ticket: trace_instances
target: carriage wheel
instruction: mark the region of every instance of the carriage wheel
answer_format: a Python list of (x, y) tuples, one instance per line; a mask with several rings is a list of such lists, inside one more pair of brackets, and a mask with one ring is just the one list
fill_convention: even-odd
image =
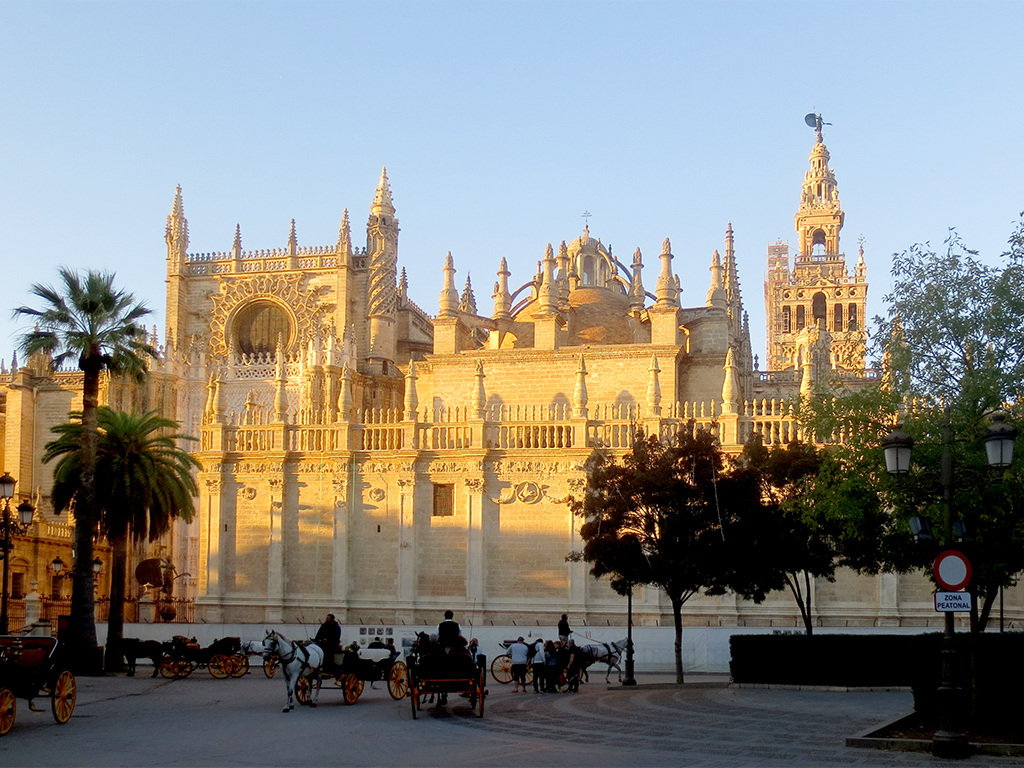
[(269, 657), (263, 661), (263, 669), (264, 673), (267, 678), (274, 678), (278, 664), (276, 657)]
[(10, 731), (14, 724), (16, 717), (16, 700), (12, 692), (6, 688), (0, 688), (0, 736), (6, 735)]
[(344, 700), (346, 704), (351, 705), (356, 703), (363, 689), (363, 681), (357, 679), (354, 674), (350, 673), (343, 676), (343, 690)]
[(500, 683), (505, 684), (512, 682), (511, 663), (511, 657), (507, 654), (503, 654), (495, 657), (491, 665), (491, 673), (495, 680)]
[(233, 669), (233, 664), (225, 654), (216, 654), (209, 659), (208, 668), (212, 676), (217, 679), (225, 679), (230, 675)]
[(69, 670), (62, 670), (52, 687), (51, 698), (51, 711), (56, 722), (63, 725), (70, 719), (74, 711), (77, 697), (77, 684), (74, 676)]
[(196, 662), (189, 660), (180, 660), (177, 662), (176, 673), (176, 679), (183, 679), (188, 677), (198, 668), (198, 664)]
[(310, 690), (310, 679), (304, 676), (300, 676), (296, 682), (295, 693), (295, 697), (301, 705), (305, 705), (309, 704), (310, 698), (309, 694)]
[(247, 656), (241, 655), (237, 655), (232, 657), (233, 665), (230, 675), (235, 678), (240, 678), (247, 674), (250, 669), (250, 662)]
[(527, 668), (525, 679), (527, 684), (532, 684), (534, 677), (533, 669), (532, 664), (528, 663)]
[(389, 672), (387, 685), (389, 693), (394, 700), (400, 700), (406, 696), (409, 690), (409, 685), (408, 670), (404, 662), (398, 660), (392, 666)]
[(161, 676), (168, 679), (173, 679), (178, 677), (178, 671), (179, 663), (177, 660), (169, 658), (165, 658), (161, 660), (158, 668)]

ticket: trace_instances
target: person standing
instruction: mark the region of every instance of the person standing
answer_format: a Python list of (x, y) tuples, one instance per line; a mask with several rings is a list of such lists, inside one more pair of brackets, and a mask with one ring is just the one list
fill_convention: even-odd
[(521, 635), (516, 641), (510, 645), (508, 649), (511, 660), (511, 669), (514, 685), (513, 693), (520, 693), (520, 685), (523, 693), (527, 692), (526, 683), (526, 673), (529, 656), (529, 646), (525, 643), (524, 639)]
[(557, 626), (557, 630), (560, 642), (564, 645), (568, 643), (570, 635), (572, 631), (567, 620), (567, 614), (562, 614)]
[[(544, 653), (543, 670), (546, 682), (546, 692), (553, 693), (557, 692), (558, 682), (557, 654), (556, 643), (553, 641), (548, 641), (545, 646)], [(535, 674), (537, 669), (535, 660)]]
[(546, 681), (545, 648), (544, 641), (538, 637), (536, 641), (531, 645), (532, 659), (533, 683), (534, 693), (541, 693), (546, 692)]

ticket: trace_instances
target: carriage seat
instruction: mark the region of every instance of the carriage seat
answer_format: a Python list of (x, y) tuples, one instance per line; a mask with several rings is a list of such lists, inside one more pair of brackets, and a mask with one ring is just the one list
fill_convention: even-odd
[(57, 643), (56, 638), (45, 636), (11, 636), (3, 638), (2, 644), (3, 654), (6, 658), (14, 660), (18, 667), (32, 669), (37, 669), (43, 667), (46, 661), (53, 652)]

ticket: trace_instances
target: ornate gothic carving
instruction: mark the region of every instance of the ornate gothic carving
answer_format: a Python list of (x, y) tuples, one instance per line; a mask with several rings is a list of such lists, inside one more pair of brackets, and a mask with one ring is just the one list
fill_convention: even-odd
[(259, 299), (276, 299), (288, 310), (296, 325), (296, 339), (306, 338), (314, 328), (320, 325), (328, 309), (327, 305), (320, 305), (319, 296), (328, 289), (324, 286), (314, 288), (304, 287), (305, 276), (298, 273), (281, 274), (261, 274), (244, 277), (220, 277), (221, 292), (211, 296), (212, 308), (210, 323), (210, 353), (220, 356), (227, 355), (229, 332), (228, 323), (236, 309), (250, 300)]

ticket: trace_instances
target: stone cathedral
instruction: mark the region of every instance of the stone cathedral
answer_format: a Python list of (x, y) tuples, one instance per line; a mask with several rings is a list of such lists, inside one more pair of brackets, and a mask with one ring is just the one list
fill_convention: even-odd
[[(359, 246), (346, 210), (335, 244), (300, 247), (294, 221), (284, 248), (245, 251), (238, 227), (230, 252), (192, 253), (180, 187), (166, 225), (167, 324), (147, 388), (107, 380), (101, 396), (116, 408), (160, 409), (198, 439), (198, 517), (164, 544), (206, 623), (308, 621), (330, 610), (344, 623), (429, 624), (447, 607), (474, 624), (551, 623), (563, 611), (591, 624), (622, 623), (622, 598), (565, 555), (581, 546), (567, 501), (586, 485), (582, 465), (594, 446), (627, 449), (637, 429), (668, 437), (689, 424), (713, 430), (733, 453), (755, 432), (771, 445), (796, 437), (790, 403), (831, 377), (864, 382), (866, 269), (862, 249), (851, 271), (839, 246), (844, 214), (819, 128), (796, 217), (799, 244), (791, 267), (786, 244), (769, 245), (765, 290), (768, 318), (766, 371), (753, 358), (731, 223), (726, 227), (721, 252), (680, 258), (667, 237), (658, 254), (635, 251), (624, 261), (590, 232), (547, 246), (535, 272), (514, 278), (504, 258), (497, 267), (490, 307), (481, 307), (468, 280), (458, 290), (456, 257), (439, 259), (445, 282), (434, 314), (415, 304), (399, 260), (399, 221), (386, 171), (381, 173)], [(75, 372), (53, 372), (37, 360), (4, 375), (5, 467), (17, 467), (46, 510), (49, 468), (38, 463), (46, 429), (81, 400)], [(844, 576), (816, 586), (815, 609), (822, 625), (922, 625), (934, 618), (930, 585), (918, 576)], [(728, 596), (694, 598), (683, 607), (687, 623), (717, 626), (795, 626), (800, 618), (788, 593), (757, 606)], [(638, 624), (670, 623), (671, 608), (656, 589), (647, 589), (633, 599)]]

